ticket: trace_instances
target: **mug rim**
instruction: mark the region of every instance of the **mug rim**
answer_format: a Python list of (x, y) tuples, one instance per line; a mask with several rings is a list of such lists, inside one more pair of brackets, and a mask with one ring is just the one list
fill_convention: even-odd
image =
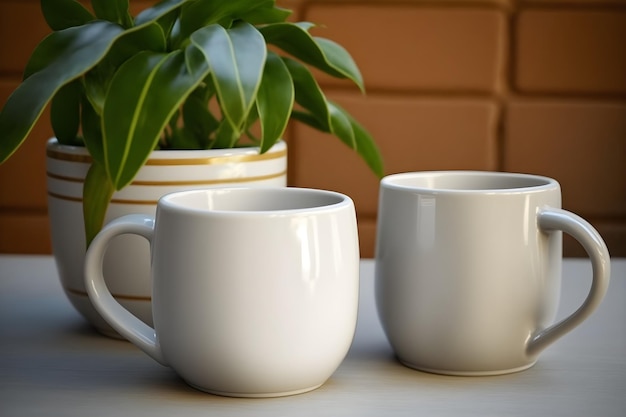
[[(188, 190), (180, 190), (163, 195), (158, 201), (157, 208), (213, 216), (245, 216), (249, 217), (262, 216), (275, 216), (313, 213), (330, 212), (355, 205), (348, 195), (329, 190), (300, 187), (227, 187), (206, 187)], [(235, 209), (201, 208), (183, 204), (177, 200), (196, 194), (255, 193), (268, 193), (283, 194), (281, 195), (298, 193), (318, 196), (320, 203), (288, 208), (266, 209)], [(324, 203), (321, 197), (330, 198), (336, 200)]]
[[(537, 192), (556, 189), (561, 189), (558, 181), (550, 177), (532, 174), (512, 172), (500, 171), (462, 170), (443, 170), (439, 171), (419, 171), (405, 172), (387, 175), (381, 179), (381, 186), (386, 188), (409, 191), (428, 193), (467, 194), (511, 194)], [(529, 182), (526, 185), (505, 187), (477, 187), (473, 188), (451, 187), (441, 187), (433, 185), (420, 185), (401, 183), (405, 180), (418, 179), (452, 178), (461, 176), (488, 179), (496, 179), (525, 180)]]

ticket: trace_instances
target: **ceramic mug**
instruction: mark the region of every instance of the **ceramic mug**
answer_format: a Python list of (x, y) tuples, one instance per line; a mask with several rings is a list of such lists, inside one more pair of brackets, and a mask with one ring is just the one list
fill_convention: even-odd
[[(598, 307), (608, 287), (610, 272), (610, 259), (606, 245), (595, 229), (581, 217), (561, 209), (561, 187), (555, 179), (532, 175), (493, 172), (444, 171), (394, 174), (382, 179), (380, 188), (375, 273), (376, 302), (380, 319), (387, 337), (399, 360), (408, 367), (435, 373), (458, 375), (487, 375), (521, 371), (533, 365), (542, 350), (578, 325)], [(558, 323), (554, 323), (560, 294), (562, 253), (562, 230), (574, 237), (587, 251), (593, 267), (592, 285), (587, 298), (578, 310)]]
[[(172, 193), (161, 198), (157, 205), (156, 216), (130, 215), (111, 221), (94, 239), (86, 254), (85, 279), (89, 296), (97, 310), (114, 329), (160, 363), (171, 367), (192, 387), (219, 395), (249, 397), (283, 396), (310, 391), (322, 385), (340, 365), (352, 342), (356, 325), (359, 290), (359, 252), (355, 207), (350, 197), (330, 191), (295, 188), (216, 188)], [(113, 237), (126, 233), (137, 234), (150, 241), (154, 329), (126, 311), (111, 295), (102, 276), (102, 262), (107, 246)]]

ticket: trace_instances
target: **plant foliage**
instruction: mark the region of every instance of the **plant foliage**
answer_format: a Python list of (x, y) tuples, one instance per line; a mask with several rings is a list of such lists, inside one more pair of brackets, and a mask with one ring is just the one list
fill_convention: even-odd
[[(282, 136), (289, 120), (293, 118), (333, 135), (360, 154), (378, 177), (383, 175), (382, 160), (372, 137), (349, 113), (326, 98), (309, 69), (314, 67), (334, 77), (349, 79), (363, 91), (364, 87), (360, 72), (349, 53), (336, 42), (310, 35), (311, 22), (287, 22), (290, 11), (276, 6), (275, 0), (163, 0), (134, 17), (129, 14), (129, 0), (91, 0), (91, 11), (75, 0), (41, 0), (42, 13), (53, 32), (36, 47), (26, 67), (23, 81), (8, 99), (0, 114), (0, 164), (8, 159), (27, 137), (46, 106), (51, 102), (51, 123), (60, 144), (86, 145), (94, 161), (84, 186), (84, 210), (88, 243), (101, 228), (109, 201), (114, 191), (128, 186), (154, 149), (203, 149), (236, 147), (246, 138), (265, 152)], [(251, 126), (260, 124), (260, 138), (251, 134)]]

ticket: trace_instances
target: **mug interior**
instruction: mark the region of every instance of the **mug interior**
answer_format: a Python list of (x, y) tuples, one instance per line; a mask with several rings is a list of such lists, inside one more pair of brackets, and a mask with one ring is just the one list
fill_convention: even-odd
[(467, 171), (439, 171), (437, 172), (421, 172), (394, 174), (383, 179), (384, 184), (401, 188), (446, 191), (508, 191), (552, 187), (556, 185), (556, 181), (550, 178), (526, 174), (495, 172)]
[(344, 195), (332, 191), (287, 187), (281, 187), (271, 188), (219, 188), (205, 189), (177, 192), (164, 196), (161, 203), (178, 208), (216, 212), (273, 212), (316, 209), (338, 205), (347, 202), (348, 198)]

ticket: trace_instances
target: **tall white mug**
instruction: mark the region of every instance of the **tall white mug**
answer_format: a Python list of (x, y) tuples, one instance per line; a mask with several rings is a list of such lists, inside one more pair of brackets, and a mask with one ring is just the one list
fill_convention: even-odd
[[(376, 299), (379, 316), (387, 337), (399, 360), (407, 366), (429, 372), (457, 375), (488, 375), (520, 371), (532, 366), (542, 350), (579, 324), (598, 307), (607, 289), (610, 275), (610, 259), (606, 245), (593, 227), (579, 216), (561, 209), (561, 191), (557, 180), (533, 175), (492, 172), (445, 171), (404, 173), (387, 176), (381, 180), (376, 251)], [(574, 237), (587, 251), (593, 267), (592, 285), (588, 296), (579, 309), (558, 323), (554, 323), (560, 294), (562, 251), (562, 230)]]
[[(131, 215), (120, 218), (107, 225), (93, 241), (86, 255), (85, 276), (88, 293), (96, 309), (113, 328), (160, 363), (171, 367), (190, 385), (203, 391), (226, 396), (259, 397), (291, 395), (309, 391), (322, 385), (340, 365), (352, 342), (357, 319), (359, 271), (359, 252), (355, 210), (352, 200), (344, 195), (330, 191), (294, 188), (216, 189), (176, 192), (162, 197), (158, 202), (156, 216)], [(154, 329), (126, 311), (111, 295), (102, 276), (102, 261), (107, 246), (113, 237), (126, 233), (138, 234), (150, 241)]]

